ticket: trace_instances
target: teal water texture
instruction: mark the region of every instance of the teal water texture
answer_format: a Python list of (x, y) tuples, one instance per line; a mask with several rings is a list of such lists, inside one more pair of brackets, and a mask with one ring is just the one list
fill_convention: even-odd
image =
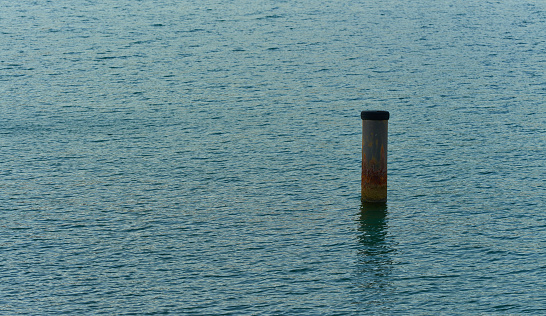
[[(546, 3), (536, 0), (485, 1), (481, 0), (231, 1), (120, 0), (3, 1), (0, 18), (0, 315), (168, 314), (179, 315), (383, 315), (546, 314), (546, 240), (545, 189)], [(360, 204), (361, 110), (390, 110), (388, 203), (381, 208)]]

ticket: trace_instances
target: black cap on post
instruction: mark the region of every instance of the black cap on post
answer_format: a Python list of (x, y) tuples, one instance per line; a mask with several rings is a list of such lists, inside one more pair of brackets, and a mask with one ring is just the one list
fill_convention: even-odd
[(388, 120), (390, 116), (389, 112), (387, 111), (362, 111), (361, 114), (361, 119), (364, 120)]

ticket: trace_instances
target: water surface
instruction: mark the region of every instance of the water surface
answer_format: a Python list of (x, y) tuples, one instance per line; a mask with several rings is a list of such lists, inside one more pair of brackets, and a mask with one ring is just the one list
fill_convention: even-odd
[[(0, 212), (0, 312), (7, 315), (114, 314), (245, 315), (542, 314), (546, 308), (545, 166), (546, 22), (546, 4), (540, 1), (390, 1), (202, 1), (198, 4), (185, 1), (22, 1), (4, 4), (0, 14)], [(389, 201), (384, 207), (360, 204), (360, 110), (389, 110)]]

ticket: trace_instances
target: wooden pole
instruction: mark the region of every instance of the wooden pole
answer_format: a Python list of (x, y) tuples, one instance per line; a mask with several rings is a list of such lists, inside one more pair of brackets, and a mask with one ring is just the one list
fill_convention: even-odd
[(386, 111), (361, 111), (361, 118), (363, 123), (362, 146), (362, 164), (361, 187), (361, 198), (362, 202), (383, 203), (387, 201), (387, 156), (388, 134), (388, 121), (390, 114)]

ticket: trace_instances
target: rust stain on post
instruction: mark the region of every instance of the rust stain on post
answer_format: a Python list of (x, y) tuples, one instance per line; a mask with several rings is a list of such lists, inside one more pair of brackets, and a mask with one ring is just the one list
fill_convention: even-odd
[(361, 187), (361, 199), (365, 202), (386, 202), (387, 198), (387, 156), (388, 134), (388, 126), (389, 112), (385, 111), (362, 111), (361, 116), (363, 123), (362, 146), (362, 164)]

